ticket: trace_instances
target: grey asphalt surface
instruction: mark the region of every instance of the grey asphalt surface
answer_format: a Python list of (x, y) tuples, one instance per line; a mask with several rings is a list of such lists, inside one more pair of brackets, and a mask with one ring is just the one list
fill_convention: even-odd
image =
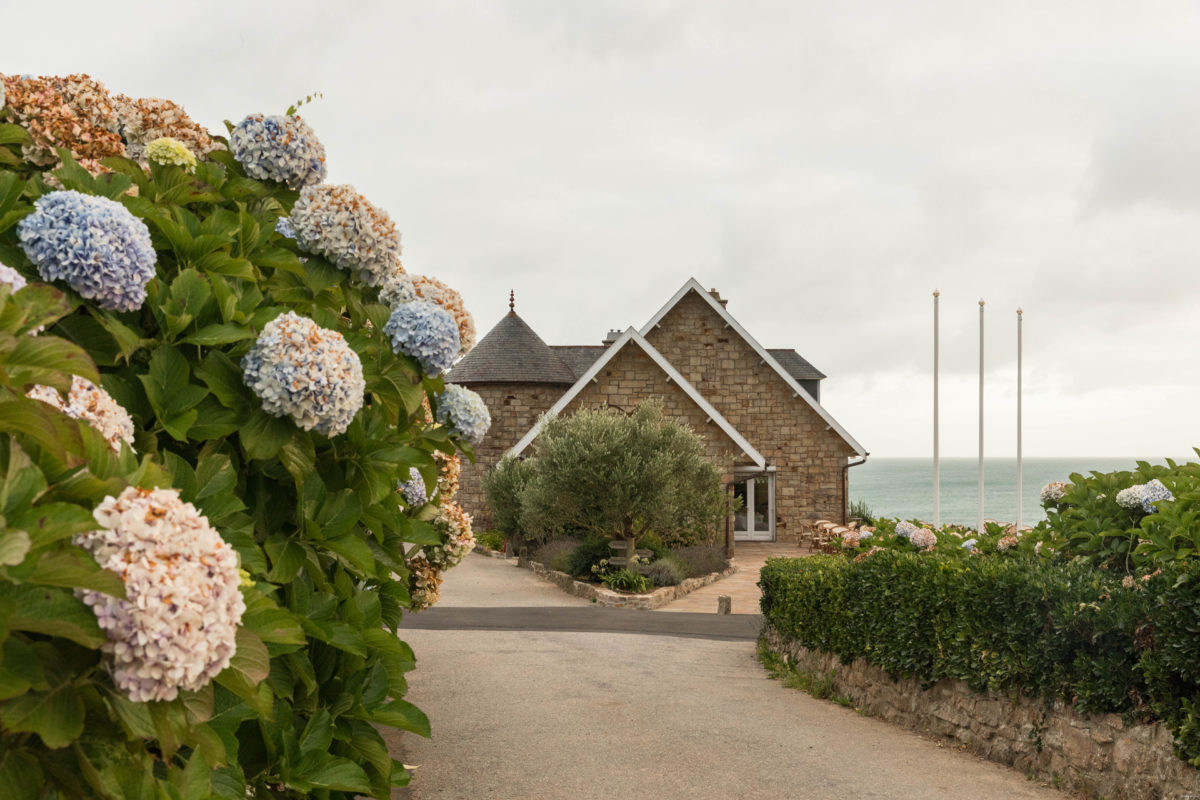
[(602, 607), (503, 607), (489, 608), (455, 607), (440, 608), (436, 607), (406, 618), (403, 627), (407, 630), (490, 630), (624, 633), (724, 640), (757, 641), (762, 623), (762, 615), (724, 615), (693, 613), (658, 614), (651, 612)]
[[(420, 628), (414, 614), (401, 634), (415, 649), (419, 667), (411, 674), (409, 699), (429, 714), (433, 727), (432, 741), (413, 736), (391, 737), (398, 758), (417, 766), (411, 787), (393, 796), (413, 800), (552, 799), (781, 798), (847, 800), (851, 798), (1006, 798), (1060, 798), (1065, 795), (1026, 780), (1023, 775), (933, 740), (788, 688), (769, 678), (755, 659), (753, 641), (639, 633), (485, 629)], [(535, 605), (552, 606), (554, 588), (507, 562), (473, 555), (447, 575), (441, 606), (469, 618), (472, 609), (504, 607), (518, 617)], [(628, 610), (633, 620), (678, 616)], [(578, 608), (577, 599), (559, 593), (560, 605)]]

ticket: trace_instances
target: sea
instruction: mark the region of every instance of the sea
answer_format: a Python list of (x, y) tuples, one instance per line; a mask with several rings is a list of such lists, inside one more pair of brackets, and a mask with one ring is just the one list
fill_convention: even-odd
[[(882, 458), (870, 457), (865, 464), (850, 469), (849, 492), (851, 501), (865, 501), (875, 516), (933, 521), (933, 458)], [(1040, 503), (1040, 489), (1051, 481), (1069, 482), (1071, 473), (1109, 472), (1135, 469), (1139, 460), (1155, 464), (1166, 464), (1163, 458), (1027, 458), (1023, 459), (1022, 525), (1032, 525), (1046, 518)], [(942, 522), (974, 526), (977, 520), (978, 458), (942, 458), (940, 466), (940, 513)], [(1017, 504), (1017, 462), (1015, 458), (985, 458), (984, 518), (1015, 523)], [(1197, 460), (1194, 456), (1176, 458), (1176, 463)]]

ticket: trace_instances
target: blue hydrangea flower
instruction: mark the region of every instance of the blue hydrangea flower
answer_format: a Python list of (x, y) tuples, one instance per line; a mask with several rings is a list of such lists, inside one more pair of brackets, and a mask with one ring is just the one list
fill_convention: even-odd
[(146, 297), (146, 285), (155, 274), (156, 255), (146, 225), (119, 203), (109, 199), (68, 190), (50, 193), (36, 200), (34, 213), (24, 218), (18, 225), (18, 236), (23, 249), (45, 281), (63, 280), (83, 297), (96, 301), (101, 307), (112, 310), (131, 311), (140, 308)]
[(1157, 507), (1152, 504), (1159, 501), (1173, 501), (1174, 497), (1170, 490), (1158, 479), (1154, 479), (1141, 486), (1141, 499), (1144, 512), (1148, 514), (1157, 513)]
[(365, 388), (360, 358), (338, 332), (322, 328), (311, 320), (288, 311), (265, 325), (255, 344), (242, 360), (244, 382), (261, 398), (264, 411), (276, 417), (290, 415), (300, 428), (335, 437), (346, 430), (363, 404)]
[(295, 239), (296, 236), (289, 217), (282, 217), (277, 220), (275, 227), (275, 231), (285, 237), (291, 239)]
[(977, 543), (977, 539), (971, 538), (963, 541), (961, 547), (969, 551), (974, 551)]
[(285, 183), (296, 189), (321, 183), (326, 175), (325, 150), (310, 127), (298, 116), (251, 114), (240, 122), (232, 131), (229, 140), (231, 151), (248, 175), (259, 180), (271, 180)]
[(393, 351), (407, 355), (417, 360), (424, 372), (433, 376), (439, 375), (452, 365), (460, 346), (458, 327), (452, 315), (440, 306), (431, 302), (419, 301), (396, 306), (384, 327), (384, 333), (390, 338)]
[(428, 501), (427, 490), (423, 479), (418, 471), (415, 467), (409, 469), (410, 480), (399, 484), (399, 489), (404, 499), (409, 506), (415, 507), (425, 505)]
[(447, 425), (455, 432), (473, 444), (478, 444), (482, 440), (491, 424), (491, 419), (486, 405), (478, 394), (464, 387), (454, 384), (447, 384), (442, 393), (437, 396), (437, 421)]
[(873, 532), (869, 530), (861, 529), (858, 532), (858, 537), (860, 541), (872, 538)]
[(912, 535), (921, 529), (912, 522), (906, 521), (901, 521), (896, 525), (895, 534), (907, 539), (911, 539)]

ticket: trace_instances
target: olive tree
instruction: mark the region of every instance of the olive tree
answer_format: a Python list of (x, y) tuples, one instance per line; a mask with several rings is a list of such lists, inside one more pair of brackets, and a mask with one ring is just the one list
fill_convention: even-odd
[(721, 484), (722, 469), (705, 455), (703, 440), (689, 427), (664, 417), (661, 403), (646, 401), (630, 414), (611, 408), (585, 409), (547, 421), (538, 439), (531, 472), (521, 494), (521, 524), (529, 538), (545, 539), (564, 529), (584, 530), (606, 538), (629, 540), (633, 546), (644, 533), (655, 532), (666, 542), (690, 544), (707, 537), (728, 513), (727, 499)]

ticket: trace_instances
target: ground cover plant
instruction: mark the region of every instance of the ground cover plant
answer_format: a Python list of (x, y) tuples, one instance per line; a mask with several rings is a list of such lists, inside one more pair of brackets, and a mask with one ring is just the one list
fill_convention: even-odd
[(441, 576), (473, 543), (469, 519), (454, 502), (460, 453), (468, 456), (489, 422), (478, 396), (442, 381), (440, 370), (473, 343), (473, 325), (457, 294), (435, 280), (407, 274), (399, 263), (399, 235), (389, 217), (350, 187), (325, 185), (325, 149), (296, 113), (247, 115), (222, 138), (200, 127), (172, 101), (115, 96), (85, 75), (63, 77), (0, 77), (0, 655), (0, 795), (9, 798), (104, 797), (220, 798), (385, 797), (409, 775), (389, 754), (379, 727), (429, 734), (429, 720), (403, 698), (415, 655), (394, 633), (403, 612), (434, 602)]
[(1122, 713), (1133, 719), (1161, 719), (1174, 734), (1178, 753), (1195, 767), (1200, 765), (1200, 636), (1194, 621), (1200, 606), (1200, 562), (1197, 558), (1200, 464), (1169, 462), (1162, 467), (1139, 462), (1136, 470), (1071, 476), (1071, 482), (1049, 484), (1041, 494), (1048, 518), (1030, 531), (989, 524), (984, 532), (948, 526), (936, 532), (918, 521), (879, 520), (874, 531), (843, 536), (838, 554), (801, 560), (771, 560), (762, 572), (763, 612), (781, 634), (808, 647), (836, 654), (846, 661), (862, 657), (896, 677), (911, 677), (929, 685), (945, 677), (964, 681), (974, 689), (1033, 696), (1072, 704), (1081, 711)]

